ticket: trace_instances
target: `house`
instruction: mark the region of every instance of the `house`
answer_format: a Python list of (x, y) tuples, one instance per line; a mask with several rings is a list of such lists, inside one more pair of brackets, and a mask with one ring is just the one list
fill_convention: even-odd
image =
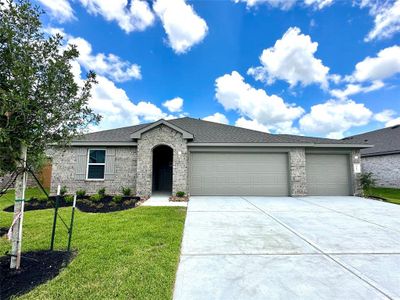
[(361, 150), (362, 166), (363, 172), (372, 172), (377, 181), (377, 186), (390, 187), (400, 187), (400, 125), (389, 127), (349, 137), (345, 138), (344, 140), (356, 143), (367, 143), (375, 146), (371, 148), (366, 148)]
[(58, 184), (65, 185), (70, 192), (83, 188), (89, 193), (93, 193), (103, 186), (110, 193), (120, 192), (121, 187), (131, 187), (139, 196), (147, 196), (159, 192), (175, 193), (180, 190), (192, 195), (260, 195), (267, 196), (340, 195), (354, 195), (359, 193), (360, 149), (368, 147), (364, 142), (307, 137), (283, 134), (277, 135), (186, 117), (172, 120), (160, 120), (156, 122), (86, 134), (72, 142), (70, 148), (56, 150), (53, 155), (52, 192), (56, 190)]

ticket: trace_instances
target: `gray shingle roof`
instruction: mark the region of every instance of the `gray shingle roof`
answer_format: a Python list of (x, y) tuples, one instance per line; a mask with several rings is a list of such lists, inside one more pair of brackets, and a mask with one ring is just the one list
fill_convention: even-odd
[[(354, 144), (354, 141), (309, 137), (281, 134), (271, 134), (253, 130), (227, 125), (186, 117), (166, 121), (194, 135), (193, 143), (302, 143), (325, 144)], [(129, 142), (133, 140), (129, 136), (136, 131), (152, 123), (133, 126), (91, 133), (82, 136), (74, 141), (85, 142)]]
[(396, 125), (398, 126), (394, 126), (365, 133), (345, 138), (344, 140), (351, 141), (355, 143), (367, 143), (375, 146), (367, 149), (361, 149), (361, 154), (365, 156), (381, 155), (395, 153), (400, 153), (400, 125)]

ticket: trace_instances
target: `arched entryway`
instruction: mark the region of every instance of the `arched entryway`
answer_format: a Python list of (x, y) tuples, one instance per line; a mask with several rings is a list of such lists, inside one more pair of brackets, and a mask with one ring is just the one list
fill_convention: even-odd
[(152, 192), (159, 192), (172, 193), (173, 171), (173, 149), (166, 145), (160, 145), (153, 148), (153, 157), (152, 188)]

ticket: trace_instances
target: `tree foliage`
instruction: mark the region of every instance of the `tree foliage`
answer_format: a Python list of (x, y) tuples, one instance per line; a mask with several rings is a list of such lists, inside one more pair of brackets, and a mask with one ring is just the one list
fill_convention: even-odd
[(42, 11), (27, 0), (20, 0), (16, 2), (9, 0), (4, 1), (0, 0), (0, 155), (0, 172), (12, 171), (16, 166), (16, 162), (21, 144), (24, 143), (28, 148), (28, 156), (32, 162), (41, 156), (48, 145), (53, 144), (64, 146), (68, 144), (74, 136), (81, 134), (88, 125), (98, 123), (101, 117), (94, 113), (88, 104), (91, 88), (96, 81), (94, 72), (89, 72), (86, 79), (80, 82), (76, 82), (72, 70), (72, 63), (79, 55), (76, 46), (72, 45), (68, 46), (63, 45), (63, 38), (60, 34), (50, 36), (44, 33), (40, 19)]

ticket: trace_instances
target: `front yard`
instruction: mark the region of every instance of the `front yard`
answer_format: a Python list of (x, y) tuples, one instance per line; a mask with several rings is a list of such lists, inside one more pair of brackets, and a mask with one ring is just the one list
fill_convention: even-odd
[[(139, 207), (134, 209), (104, 214), (93, 214), (76, 211), (72, 245), (73, 249), (78, 251), (77, 257), (54, 279), (38, 287), (27, 294), (23, 295), (21, 299), (171, 299), (176, 271), (178, 265), (183, 228), (186, 212), (184, 208), (176, 207)], [(53, 211), (52, 209), (25, 212), (24, 227), (23, 251), (29, 251), (49, 249)], [(13, 214), (4, 212), (4, 208), (13, 204), (13, 194), (9, 193), (0, 198), (0, 227), (8, 227), (11, 223)], [(67, 233), (59, 220), (56, 238), (56, 249), (66, 249)], [(4, 238), (0, 238), (0, 252), (3, 256), (10, 247), (10, 243)], [(62, 218), (69, 221), (71, 208), (60, 208)], [(38, 191), (30, 190), (27, 197)]]
[(366, 194), (369, 196), (377, 197), (383, 199), (384, 201), (396, 204), (400, 204), (400, 189), (394, 188), (374, 187), (372, 187)]

